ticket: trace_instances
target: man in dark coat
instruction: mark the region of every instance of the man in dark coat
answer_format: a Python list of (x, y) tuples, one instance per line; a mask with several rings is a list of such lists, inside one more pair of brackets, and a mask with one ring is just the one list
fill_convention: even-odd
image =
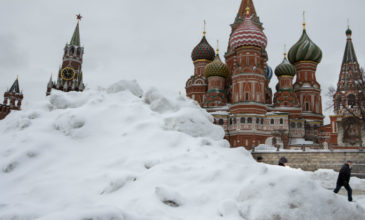
[(349, 184), (351, 173), (351, 171), (352, 161), (349, 160), (343, 165), (339, 173), (339, 175), (337, 181), (336, 187), (334, 190), (335, 193), (339, 193), (338, 192), (342, 186), (344, 186), (348, 193), (348, 200), (351, 201), (352, 201), (352, 190)]

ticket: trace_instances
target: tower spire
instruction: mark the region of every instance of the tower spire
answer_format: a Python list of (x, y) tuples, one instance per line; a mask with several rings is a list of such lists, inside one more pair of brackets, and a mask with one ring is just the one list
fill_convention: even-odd
[(203, 36), (207, 35), (206, 34), (206, 20), (203, 20), (204, 27), (203, 28)]
[(286, 44), (284, 44), (284, 59), (288, 58), (287, 57), (287, 53)]
[(257, 16), (256, 11), (252, 0), (242, 0), (239, 10), (238, 14), (241, 18), (242, 17), (246, 15), (246, 9), (249, 8), (250, 12), (250, 14), (255, 16), (256, 18)]
[(218, 57), (219, 53), (219, 40), (217, 40), (217, 45), (216, 54)]
[(352, 33), (351, 29), (349, 27), (346, 32), (347, 37), (347, 41), (344, 54), (343, 61), (342, 65), (350, 63), (354, 63), (357, 62), (357, 58), (353, 44), (351, 37)]
[(72, 37), (70, 43), (72, 45), (76, 46), (80, 46), (80, 40), (79, 25), (80, 20), (81, 22), (82, 17), (79, 13), (77, 16), (76, 14), (76, 17), (78, 21)]

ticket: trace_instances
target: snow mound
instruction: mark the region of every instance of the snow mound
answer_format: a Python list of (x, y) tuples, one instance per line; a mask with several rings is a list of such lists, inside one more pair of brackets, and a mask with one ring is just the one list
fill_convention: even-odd
[(191, 220), (290, 219), (364, 219), (365, 210), (355, 203), (348, 203), (344, 197), (323, 188), (318, 181), (314, 180), (311, 173), (294, 169), (255, 163), (249, 152), (241, 148), (229, 149), (227, 141), (223, 140), (224, 133), (222, 129), (212, 123), (212, 117), (194, 102), (184, 97), (167, 98), (155, 89), (150, 89), (145, 94), (135, 81), (121, 81), (105, 89), (89, 89), (81, 93), (64, 93), (55, 91), (52, 95), (22, 111), (13, 113), (0, 123), (0, 219), (80, 220), (82, 219), (119, 220)]

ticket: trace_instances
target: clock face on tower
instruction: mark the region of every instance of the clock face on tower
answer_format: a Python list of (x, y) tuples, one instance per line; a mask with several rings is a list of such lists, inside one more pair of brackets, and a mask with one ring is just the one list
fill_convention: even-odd
[(71, 67), (65, 67), (67, 68), (63, 68), (61, 71), (61, 78), (64, 80), (72, 80), (75, 76), (76, 75), (75, 70)]

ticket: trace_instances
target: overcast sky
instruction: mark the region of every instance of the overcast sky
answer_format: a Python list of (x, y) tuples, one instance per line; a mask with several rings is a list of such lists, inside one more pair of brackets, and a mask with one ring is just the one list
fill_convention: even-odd
[[(80, 26), (81, 42), (85, 49), (83, 68), (84, 80), (88, 87), (105, 86), (122, 79), (137, 79), (145, 90), (152, 86), (159, 88), (165, 93), (174, 95), (185, 91), (185, 82), (193, 73), (193, 66), (190, 56), (192, 50), (202, 37), (203, 19), (207, 20), (207, 39), (214, 48), (218, 39), (222, 55), (226, 50), (230, 32), (230, 25), (236, 16), (241, 0), (99, 0), (0, 0), (0, 92), (9, 88), (18, 74), (25, 97), (25, 102), (30, 102), (44, 97), (47, 83), (51, 74), (55, 77), (62, 59), (62, 54), (65, 43), (70, 41), (76, 22), (76, 14), (80, 13), (83, 17)], [(323, 50), (323, 58), (318, 67), (317, 80), (322, 86), (323, 99), (329, 85), (336, 86), (346, 41), (345, 30), (349, 19), (353, 34), (353, 40), (360, 65), (365, 65), (365, 0), (254, 0), (256, 10), (263, 23), (268, 40), (269, 65), (274, 69), (282, 60), (284, 43), (289, 49), (299, 38), (302, 31), (302, 11), (306, 10), (307, 29), (309, 36)], [(271, 85), (275, 92), (276, 77), (274, 76)]]

